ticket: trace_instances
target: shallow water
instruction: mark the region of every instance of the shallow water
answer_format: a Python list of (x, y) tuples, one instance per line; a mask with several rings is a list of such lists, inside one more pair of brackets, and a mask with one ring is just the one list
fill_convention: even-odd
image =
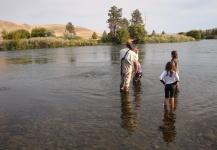
[[(0, 137), (0, 149), (83, 149), (155, 149), (217, 149), (217, 104), (216, 95), (217, 83), (217, 40), (203, 40), (195, 42), (162, 44), (153, 44), (139, 45), (140, 53), (140, 61), (143, 71), (143, 76), (140, 84), (131, 84), (130, 90), (129, 94), (120, 94), (119, 89), (120, 78), (119, 51), (125, 46), (98, 46), (66, 48), (16, 51), (0, 52)], [(163, 85), (159, 80), (159, 76), (164, 69), (166, 62), (170, 60), (170, 52), (177, 49), (179, 56), (180, 81), (180, 91), (175, 100), (176, 105), (175, 110), (167, 109), (163, 107), (164, 92)]]

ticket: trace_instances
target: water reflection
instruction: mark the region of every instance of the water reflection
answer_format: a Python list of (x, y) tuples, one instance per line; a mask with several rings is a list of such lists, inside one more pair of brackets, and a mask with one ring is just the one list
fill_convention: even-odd
[(22, 65), (32, 64), (33, 63), (33, 59), (31, 58), (27, 58), (20, 57), (16, 58), (12, 58), (8, 59), (5, 60), (6, 64), (24, 64)]
[(176, 92), (174, 97), (174, 101), (175, 107), (170, 107), (169, 111), (167, 106), (164, 106), (164, 116), (162, 122), (163, 120), (162, 126), (159, 127), (159, 131), (163, 132), (162, 133), (162, 137), (165, 142), (169, 143), (174, 141), (177, 133), (176, 130), (175, 126), (176, 118), (175, 110), (176, 110), (178, 103), (178, 92)]
[(114, 61), (119, 61), (120, 59), (120, 53), (119, 52), (121, 49), (120, 50), (116, 49), (111, 49), (111, 60)]
[(49, 60), (48, 58), (35, 58), (34, 61), (34, 63), (39, 64), (46, 64), (50, 61)]
[(134, 131), (138, 126), (138, 116), (136, 112), (134, 112), (131, 99), (129, 93), (121, 93), (121, 118), (122, 120), (121, 127), (127, 130), (128, 131)]
[(23, 57), (16, 57), (18, 58), (14, 58), (6, 59), (5, 62), (7, 64), (19, 64), (23, 65), (34, 64), (46, 64), (50, 62), (53, 62), (53, 59), (45, 58), (39, 58)]
[(70, 55), (69, 59), (68, 57), (69, 62), (73, 63), (74, 62), (76, 61), (76, 57), (74, 55)]
[(135, 99), (134, 100), (135, 104), (135, 108), (137, 111), (140, 107), (141, 96), (140, 98), (141, 90), (141, 82), (137, 82), (133, 81), (133, 87), (134, 95)]
[(165, 142), (173, 142), (175, 139), (176, 134), (175, 123), (175, 114), (173, 110), (174, 109), (170, 109), (168, 112), (167, 106), (164, 106), (164, 112), (163, 125), (159, 127), (159, 130), (162, 131), (162, 137)]

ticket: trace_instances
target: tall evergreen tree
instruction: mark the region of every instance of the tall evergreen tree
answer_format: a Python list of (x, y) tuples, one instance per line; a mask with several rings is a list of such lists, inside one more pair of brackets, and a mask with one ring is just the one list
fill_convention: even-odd
[(136, 10), (134, 10), (132, 14), (131, 13), (132, 19), (130, 20), (131, 24), (134, 24), (143, 25), (143, 20), (140, 12), (137, 8)]
[(121, 19), (121, 26), (120, 24), (121, 28), (128, 29), (129, 25), (130, 25), (129, 21), (125, 18)]
[(73, 26), (71, 22), (68, 22), (66, 26), (66, 29), (65, 30), (72, 34), (72, 32), (75, 36), (76, 35), (75, 31), (75, 27)]
[(103, 31), (102, 37), (107, 36), (107, 34), (105, 30), (104, 29), (104, 33)]
[(109, 22), (109, 27), (111, 35), (114, 37), (116, 37), (116, 32), (119, 27), (120, 27), (122, 14), (122, 8), (117, 8), (116, 6), (112, 6), (114, 7), (110, 7), (112, 8), (110, 9), (108, 14), (109, 18), (107, 21), (108, 24)]
[(151, 35), (154, 35), (152, 36), (156, 35), (155, 30), (153, 30)]
[(94, 31), (91, 38), (93, 39), (97, 39), (98, 37), (97, 33), (95, 32)]

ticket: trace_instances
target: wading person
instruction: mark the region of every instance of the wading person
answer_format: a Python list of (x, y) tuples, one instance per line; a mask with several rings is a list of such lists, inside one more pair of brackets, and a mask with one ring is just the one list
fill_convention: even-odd
[[(178, 55), (177, 51), (172, 51), (171, 54), (171, 59), (172, 57), (171, 61), (174, 62), (175, 66), (177, 71), (176, 71), (179, 75), (178, 61)], [(176, 87), (176, 91), (179, 92), (179, 83), (177, 83)]]
[(175, 63), (171, 61), (170, 61), (166, 64), (165, 69), (162, 73), (159, 78), (160, 78), (160, 80), (165, 86), (165, 94), (164, 105), (167, 105), (167, 102), (170, 97), (170, 102), (172, 107), (174, 107), (174, 94), (176, 86), (179, 81), (179, 77), (176, 71)]
[[(140, 82), (140, 80), (142, 76), (142, 71), (140, 63), (138, 60), (139, 59), (139, 55), (137, 54), (139, 54), (139, 50), (135, 50), (137, 51), (133, 51), (135, 52), (137, 56), (138, 66), (138, 72), (136, 73), (134, 73), (133, 81), (136, 82)], [(136, 70), (132, 71), (135, 72), (135, 71)]]
[(121, 67), (121, 78), (120, 91), (129, 92), (129, 88), (132, 74), (132, 69), (134, 65), (135, 70), (134, 73), (136, 74), (138, 71), (138, 60), (137, 56), (135, 52), (139, 51), (138, 50), (137, 48), (132, 49), (132, 41), (130, 40), (129, 39), (126, 43), (126, 48), (125, 48), (120, 51)]

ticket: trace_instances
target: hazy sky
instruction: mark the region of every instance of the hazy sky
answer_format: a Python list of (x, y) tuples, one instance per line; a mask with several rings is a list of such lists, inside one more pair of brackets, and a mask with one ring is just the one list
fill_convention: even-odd
[(193, 29), (202, 30), (207, 29), (211, 29), (217, 27), (217, 0), (0, 0), (0, 20), (9, 21), (18, 23), (37, 24), (66, 24), (71, 21), (74, 26), (81, 26), (97, 32), (109, 31), (108, 26), (106, 22), (108, 18), (108, 10), (113, 6), (115, 6), (122, 9), (123, 15), (121, 15), (129, 20), (131, 19), (131, 14), (134, 10), (139, 9), (142, 14), (143, 20), (146, 18), (146, 29), (150, 34), (154, 29), (156, 33), (161, 33), (163, 30), (166, 33), (175, 33), (188, 31)]

